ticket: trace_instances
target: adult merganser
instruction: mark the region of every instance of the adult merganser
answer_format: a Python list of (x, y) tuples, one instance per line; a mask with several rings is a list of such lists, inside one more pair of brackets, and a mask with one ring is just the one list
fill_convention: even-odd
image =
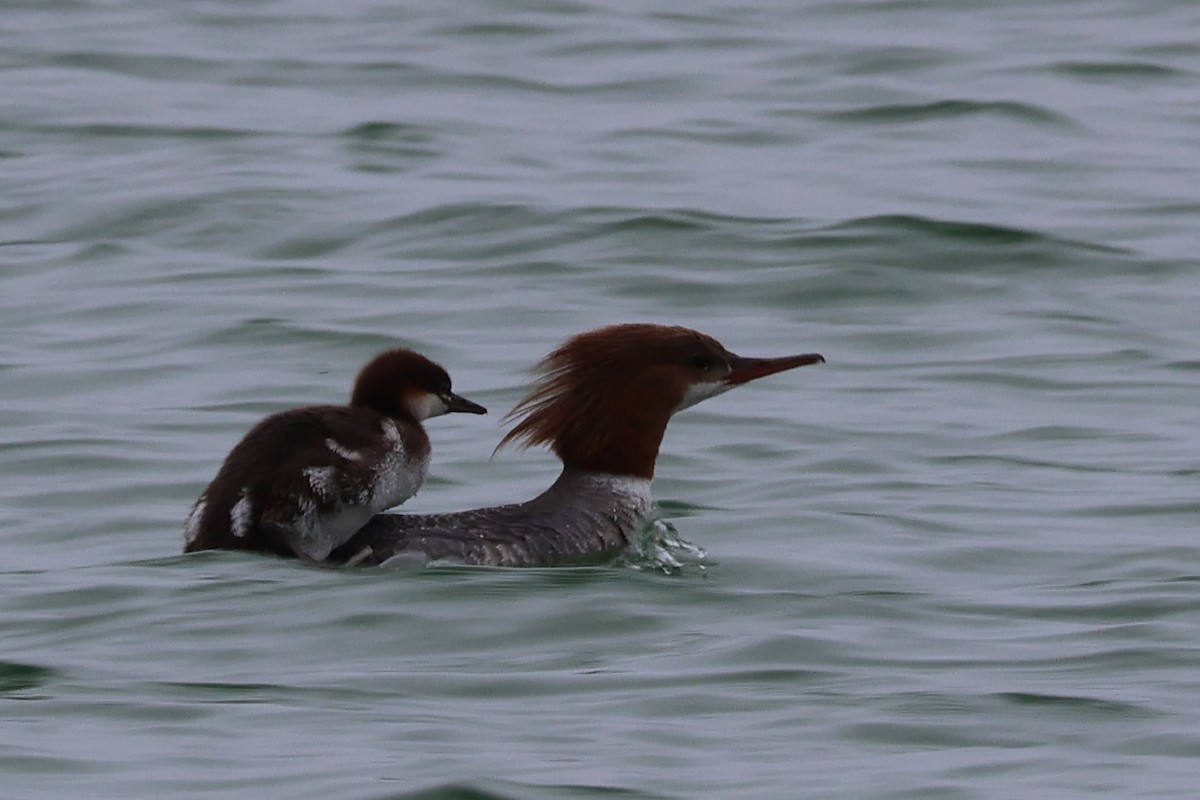
[(256, 550), (321, 562), (374, 515), (407, 500), (421, 487), (427, 473), (431, 447), (420, 421), (451, 412), (485, 414), (487, 409), (452, 392), (450, 378), (442, 367), (409, 349), (394, 349), (378, 355), (358, 374), (349, 406), (328, 405), (298, 408), (271, 415), (255, 425), (228, 455), (217, 474), (194, 505), (185, 527), (185, 552), (213, 549)]
[(532, 389), (507, 417), (518, 422), (500, 443), (548, 444), (563, 462), (562, 474), (548, 490), (528, 502), (442, 514), (383, 514), (375, 517), (330, 556), (330, 562), (381, 564), (441, 562), (506, 566), (546, 566), (603, 561), (625, 547), (653, 514), (650, 486), (660, 445), (670, 417), (679, 410), (763, 376), (825, 360), (819, 353), (775, 358), (743, 358), (730, 352), (714, 339), (691, 329), (648, 324), (621, 324), (576, 335), (546, 357), (537, 368), (539, 376)]

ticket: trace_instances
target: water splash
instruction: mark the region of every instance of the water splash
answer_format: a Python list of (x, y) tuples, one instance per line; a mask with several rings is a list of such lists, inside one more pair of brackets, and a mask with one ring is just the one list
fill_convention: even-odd
[(679, 574), (691, 566), (703, 572), (707, 567), (707, 554), (704, 549), (683, 539), (671, 523), (662, 519), (655, 519), (644, 526), (623, 554), (617, 560), (615, 564), (637, 570), (651, 570), (673, 575)]

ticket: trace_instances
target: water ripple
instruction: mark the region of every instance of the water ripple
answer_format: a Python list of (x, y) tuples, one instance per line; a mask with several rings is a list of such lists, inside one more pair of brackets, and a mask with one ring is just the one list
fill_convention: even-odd
[(1079, 126), (1067, 116), (1038, 105), (1013, 101), (986, 101), (955, 99), (909, 104), (886, 104), (844, 111), (830, 112), (824, 116), (833, 121), (852, 123), (881, 124), (914, 123), (983, 116), (994, 116), (1020, 122), (1071, 129)]

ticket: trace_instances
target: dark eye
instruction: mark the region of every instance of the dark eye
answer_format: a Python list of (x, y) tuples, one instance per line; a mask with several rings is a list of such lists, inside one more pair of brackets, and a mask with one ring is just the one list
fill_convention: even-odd
[(692, 367), (702, 370), (712, 367), (714, 363), (714, 359), (707, 353), (701, 353), (692, 357), (690, 362)]
[(438, 391), (439, 395), (444, 397), (451, 394), (451, 385), (448, 383), (446, 383), (441, 385)]

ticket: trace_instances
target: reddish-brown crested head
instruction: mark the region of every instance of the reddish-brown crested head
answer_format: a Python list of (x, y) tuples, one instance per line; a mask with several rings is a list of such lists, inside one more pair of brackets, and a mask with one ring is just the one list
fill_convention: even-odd
[(689, 328), (650, 324), (619, 324), (576, 335), (550, 354), (537, 367), (538, 378), (528, 395), (507, 415), (518, 422), (499, 444), (518, 442), (527, 445), (548, 444), (568, 468), (652, 478), (657, 455), (669, 419), (676, 411), (758, 377), (824, 359), (815, 353), (778, 359), (746, 359), (732, 354), (713, 338)]
[(389, 417), (419, 422), (430, 417), (452, 412), (487, 413), (485, 408), (453, 393), (449, 375), (440, 365), (411, 350), (400, 348), (381, 353), (364, 366), (357, 377), (350, 403), (351, 406), (369, 408)]

